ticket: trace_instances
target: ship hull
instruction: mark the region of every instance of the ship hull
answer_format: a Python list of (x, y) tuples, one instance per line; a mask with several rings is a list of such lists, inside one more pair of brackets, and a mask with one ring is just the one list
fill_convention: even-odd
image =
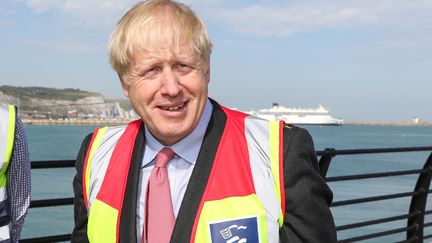
[(329, 110), (321, 106), (316, 109), (310, 109), (288, 108), (278, 105), (274, 105), (271, 109), (262, 109), (257, 111), (247, 112), (250, 114), (257, 117), (268, 120), (281, 120), (289, 124), (300, 125), (308, 125), (331, 126), (339, 126), (343, 124), (343, 120), (332, 117), (329, 113)]

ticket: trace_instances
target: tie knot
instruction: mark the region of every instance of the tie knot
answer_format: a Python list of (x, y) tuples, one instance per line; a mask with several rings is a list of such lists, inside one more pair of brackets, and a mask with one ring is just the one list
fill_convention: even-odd
[(174, 156), (175, 152), (170, 148), (168, 148), (166, 147), (159, 151), (156, 157), (156, 165), (154, 166), (162, 168), (166, 167), (170, 159)]

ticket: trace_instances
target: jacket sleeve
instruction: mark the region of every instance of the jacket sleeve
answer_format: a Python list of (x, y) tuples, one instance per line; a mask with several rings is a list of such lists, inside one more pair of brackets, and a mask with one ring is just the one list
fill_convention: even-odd
[(83, 167), (85, 158), (87, 151), (88, 146), (91, 139), (92, 133), (85, 138), (83, 142), (80, 150), (77, 156), (76, 163), (75, 168), (76, 166), (76, 174), (73, 181), (74, 199), (74, 218), (75, 224), (73, 229), (71, 243), (82, 243), (89, 242), (87, 235), (87, 210), (84, 201), (83, 197), (82, 184), (82, 179)]
[(284, 130), (284, 182), (286, 206), (284, 224), (280, 231), (280, 236), (281, 242), (296, 242), (307, 243), (324, 242), (329, 243), (336, 242), (336, 232), (333, 218), (329, 208), (333, 197), (332, 192), (318, 172), (318, 163), (312, 139), (308, 132), (304, 129), (296, 127), (286, 127)]
[(31, 165), (26, 136), (23, 124), (19, 117), (17, 115), (16, 119), (14, 148), (8, 170), (7, 196), (10, 207), (10, 215), (11, 219), (10, 226), (10, 232), (11, 242), (18, 242), (24, 222), (25, 215), (30, 204), (31, 194)]

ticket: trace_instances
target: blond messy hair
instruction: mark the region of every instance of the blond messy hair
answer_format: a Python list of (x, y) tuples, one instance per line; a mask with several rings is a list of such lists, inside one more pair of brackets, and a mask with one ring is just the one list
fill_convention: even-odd
[(194, 53), (199, 55), (204, 68), (208, 68), (210, 61), (212, 46), (207, 29), (203, 23), (187, 5), (169, 0), (151, 0), (141, 2), (132, 7), (119, 21), (113, 31), (110, 38), (108, 52), (111, 65), (121, 78), (127, 74), (127, 69), (131, 61), (134, 51), (138, 50), (153, 51), (161, 50), (160, 43), (168, 43), (168, 46), (174, 51), (178, 50), (181, 44), (186, 45)]

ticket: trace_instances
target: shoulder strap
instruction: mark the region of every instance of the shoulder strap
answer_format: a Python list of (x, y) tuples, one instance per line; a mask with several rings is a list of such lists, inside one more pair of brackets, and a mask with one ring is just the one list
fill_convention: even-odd
[(284, 123), (281, 121), (269, 121), (269, 139), (270, 155), (271, 167), (275, 185), (275, 192), (280, 203), (281, 209), (279, 220), (279, 226), (282, 227), (285, 213), (285, 194), (284, 190), (283, 159), (283, 131)]
[(91, 139), (89, 146), (88, 145), (86, 156), (84, 162), (83, 173), (82, 177), (83, 195), (84, 200), (86, 207), (87, 209), (88, 207), (88, 197), (90, 190), (90, 172), (91, 164), (93, 160), (93, 157), (95, 152), (99, 146), (103, 136), (108, 129), (108, 127), (104, 127), (102, 128), (96, 128)]

